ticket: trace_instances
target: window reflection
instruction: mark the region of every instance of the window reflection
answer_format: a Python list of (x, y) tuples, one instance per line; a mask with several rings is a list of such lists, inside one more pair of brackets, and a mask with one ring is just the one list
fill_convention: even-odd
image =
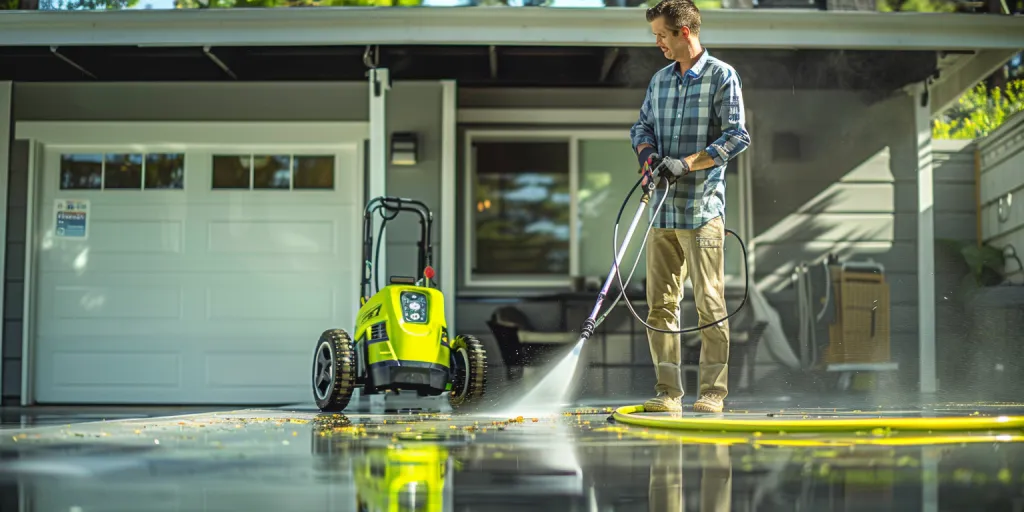
[(295, 189), (334, 189), (334, 156), (301, 156), (297, 155), (294, 157), (293, 170), (294, 175), (293, 180)]
[(212, 189), (250, 189), (250, 170), (252, 163), (252, 159), (251, 155), (213, 155)]
[(474, 215), (476, 253), (474, 271), (483, 274), (550, 274), (567, 275), (569, 270), (570, 201), (569, 192), (569, 148), (567, 142), (477, 142), (474, 196), (476, 211)]
[(140, 154), (107, 154), (105, 163), (104, 174), (104, 189), (142, 189), (142, 178), (143, 156)]
[(147, 154), (145, 168), (145, 189), (183, 189), (184, 167), (184, 154), (175, 153), (173, 154)]
[(102, 178), (103, 154), (65, 154), (61, 156), (60, 169), (60, 188), (65, 190), (78, 189), (102, 189)]
[[(582, 276), (605, 276), (614, 260), (613, 245), (614, 223), (624, 200), (638, 179), (637, 160), (628, 138), (616, 139), (580, 139), (578, 148), (579, 160), (579, 191), (578, 196), (579, 240), (579, 269)], [(642, 234), (646, 231), (646, 217), (631, 241), (622, 264), (623, 278), (627, 277), (637, 257)], [(641, 192), (638, 188), (633, 194), (620, 219), (619, 241), (621, 245), (632, 216), (640, 204)], [(641, 257), (633, 277), (638, 283), (645, 275), (646, 269), (645, 260)]]
[(254, 188), (259, 189), (289, 189), (291, 181), (291, 157), (287, 155), (266, 156), (262, 155), (257, 155), (253, 157), (253, 178)]

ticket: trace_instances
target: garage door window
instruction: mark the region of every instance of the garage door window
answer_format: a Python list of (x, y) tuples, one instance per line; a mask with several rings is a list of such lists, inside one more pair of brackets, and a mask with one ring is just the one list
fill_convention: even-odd
[(62, 154), (60, 168), (60, 189), (67, 190), (143, 190), (149, 189), (174, 190), (183, 190), (184, 166), (184, 154), (178, 153), (98, 153), (94, 154)]
[(228, 155), (214, 155), (212, 159), (212, 188), (234, 190), (308, 190), (312, 189), (327, 190), (334, 190), (334, 157), (330, 155), (286, 155), (232, 154)]

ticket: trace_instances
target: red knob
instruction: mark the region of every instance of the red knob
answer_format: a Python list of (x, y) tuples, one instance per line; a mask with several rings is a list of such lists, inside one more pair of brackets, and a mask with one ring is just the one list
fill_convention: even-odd
[(428, 279), (433, 279), (435, 274), (434, 270), (431, 266), (427, 266), (424, 271), (424, 276)]

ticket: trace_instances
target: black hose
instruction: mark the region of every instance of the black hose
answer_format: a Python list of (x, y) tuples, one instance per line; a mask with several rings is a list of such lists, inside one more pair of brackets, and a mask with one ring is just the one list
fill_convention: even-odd
[[(676, 331), (657, 328), (645, 322), (632, 307), (631, 301), (625, 291), (626, 286), (623, 282), (618, 263), (615, 259), (619, 251), (618, 242), (618, 231), (623, 213), (633, 193), (645, 178), (641, 177), (622, 203), (615, 222), (613, 238), (613, 265), (620, 289), (620, 295), (612, 305), (612, 308), (622, 296), (626, 298), (625, 304), (635, 318), (648, 329), (657, 332), (672, 334), (683, 334), (702, 330), (720, 323), (730, 318), (742, 309), (747, 302), (749, 287), (748, 257), (745, 245), (741, 237), (734, 231), (726, 229), (726, 233), (732, 234), (739, 243), (743, 254), (745, 285), (743, 298), (737, 309), (723, 318), (701, 326)], [(647, 233), (649, 233), (650, 229), (668, 194), (671, 183), (665, 180), (665, 193), (651, 217)], [(645, 233), (645, 244), (647, 236)], [(628, 277), (626, 283), (630, 282)]]

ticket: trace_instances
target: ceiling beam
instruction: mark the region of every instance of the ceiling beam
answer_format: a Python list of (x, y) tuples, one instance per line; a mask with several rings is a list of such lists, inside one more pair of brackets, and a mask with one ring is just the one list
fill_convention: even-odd
[[(467, 8), (317, 8), (301, 9), (241, 9), (85, 11), (0, 11), (0, 45), (20, 46), (123, 45), (175, 46), (394, 45), (509, 45), (542, 46), (650, 47), (655, 43), (640, 8), (559, 9), (532, 9), (509, 7)], [(1024, 16), (920, 13), (886, 13), (859, 11), (771, 10), (720, 9), (703, 12), (702, 41), (711, 48), (779, 48), (943, 50), (1024, 48)]]

